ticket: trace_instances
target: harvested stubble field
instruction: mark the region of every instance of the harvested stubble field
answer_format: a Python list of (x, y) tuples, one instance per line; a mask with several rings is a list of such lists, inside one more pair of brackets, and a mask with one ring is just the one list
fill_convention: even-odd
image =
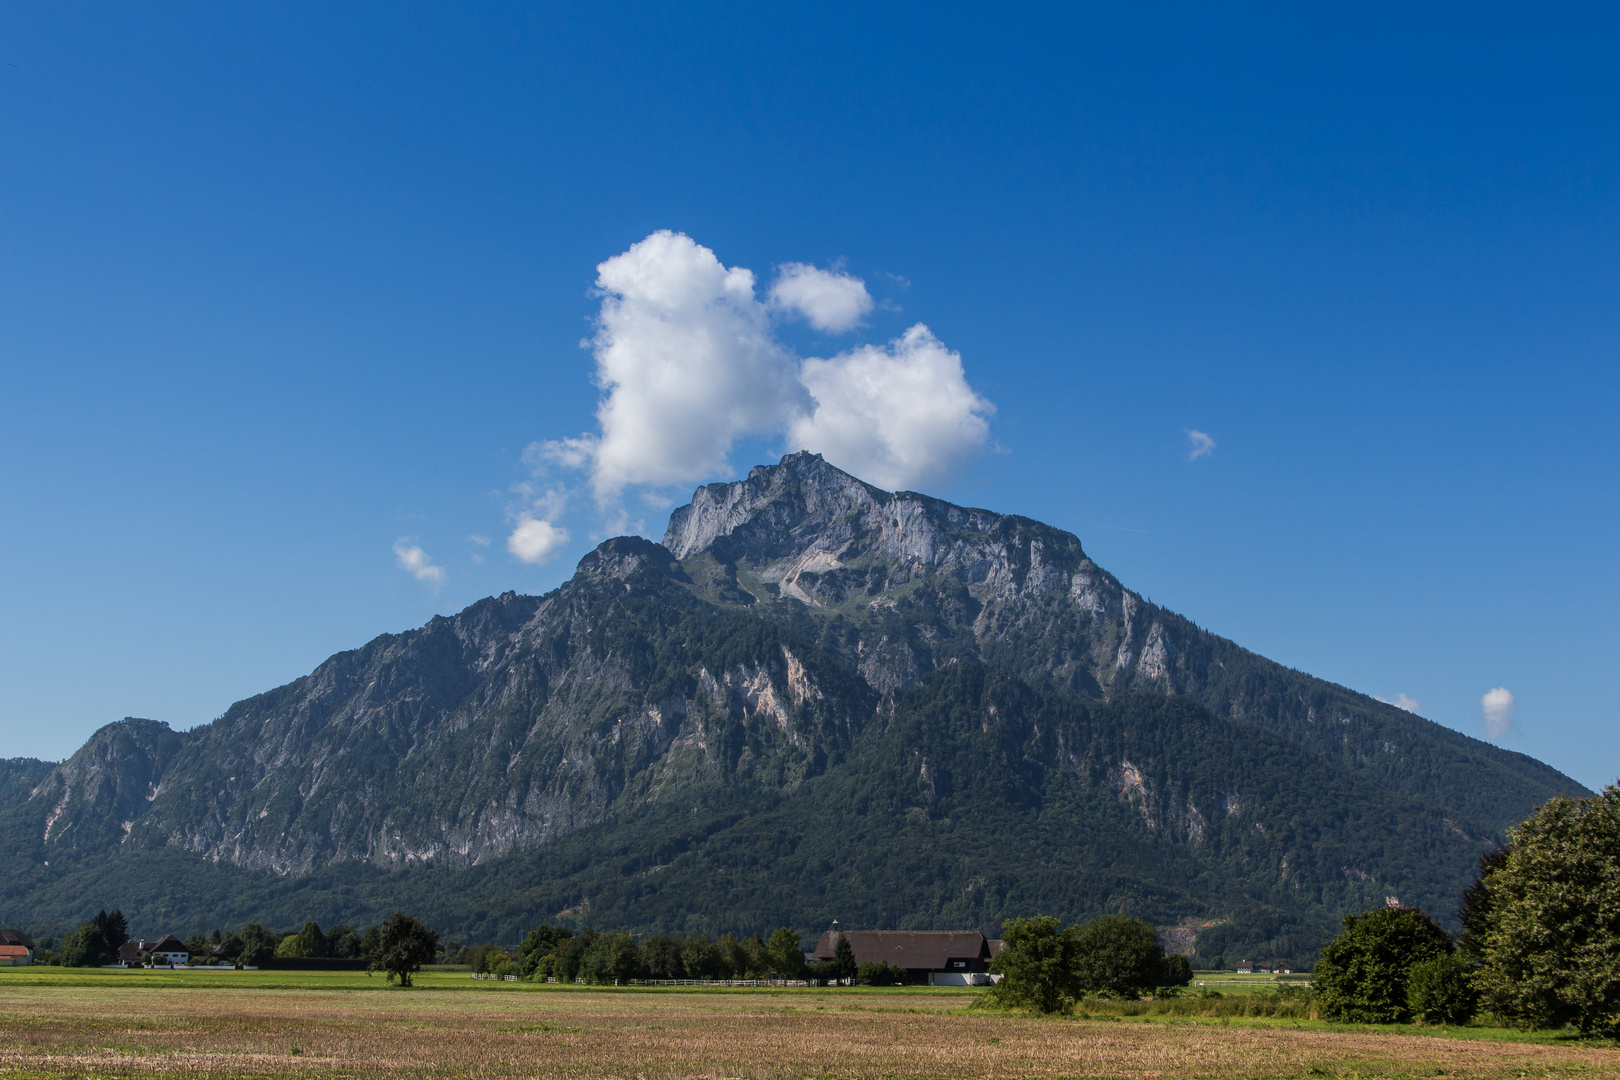
[(76, 980), (0, 978), (0, 1076), (431, 1077), (1022, 1077), (1620, 1076), (1620, 1049), (1577, 1042), (1338, 1029), (1313, 1024), (1041, 1019), (969, 1011), (973, 994), (945, 991), (733, 990), (597, 990), (476, 983), (464, 976), (430, 976), (411, 992), (380, 988), (381, 980), (309, 977), (293, 979), (203, 975), (157, 979), (128, 975)]

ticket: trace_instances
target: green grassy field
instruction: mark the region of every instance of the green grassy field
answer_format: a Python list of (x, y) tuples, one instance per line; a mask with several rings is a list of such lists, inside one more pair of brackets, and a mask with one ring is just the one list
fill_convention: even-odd
[(1620, 1048), (1559, 1033), (1527, 1033), (1489, 1027), (1446, 1029), (1348, 1027), (1302, 1018), (1164, 1012), (1163, 1007), (1252, 1003), (1265, 993), (1160, 1002), (1083, 1002), (1074, 1017), (1040, 1018), (983, 1008), (983, 991), (965, 988), (598, 988), (476, 980), (463, 970), (429, 970), (407, 991), (365, 973), (98, 970), (0, 969), (0, 1076), (209, 1077), (663, 1077), (1156, 1076), (1255, 1077), (1620, 1076)]

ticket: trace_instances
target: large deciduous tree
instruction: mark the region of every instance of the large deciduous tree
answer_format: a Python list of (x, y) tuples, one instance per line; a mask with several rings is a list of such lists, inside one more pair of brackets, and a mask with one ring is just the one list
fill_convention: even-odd
[(1395, 1023), (1410, 1020), (1409, 975), (1414, 965), (1454, 951), (1449, 935), (1429, 915), (1415, 908), (1386, 907), (1344, 917), (1344, 929), (1325, 947), (1313, 971), (1313, 982), (1324, 1016), (1331, 1020), (1365, 1023)]
[(1544, 1028), (1574, 1024), (1584, 1032), (1620, 1033), (1620, 790), (1613, 785), (1589, 799), (1553, 798), (1511, 833), (1511, 844), (1495, 866), (1483, 865), (1472, 907), (1464, 903), (1465, 938), (1481, 960), (1475, 981), (1487, 1008), (1521, 1026)]
[(423, 924), (401, 911), (397, 911), (381, 926), (377, 950), (371, 960), (373, 967), (387, 972), (390, 980), (397, 978), (402, 987), (409, 987), (413, 975), (435, 958), (438, 946), (438, 933), (427, 929)]
[(1015, 918), (1004, 922), (1002, 936), (1004, 948), (991, 962), (990, 971), (1004, 976), (993, 992), (1004, 1003), (1045, 1013), (1057, 1012), (1072, 1003), (1081, 994), (1075, 970), (1076, 938), (1073, 928), (1065, 931), (1056, 917), (1037, 916), (1032, 918)]
[(1135, 1000), (1158, 985), (1164, 968), (1165, 954), (1154, 927), (1145, 921), (1120, 914), (1110, 914), (1073, 928), (1076, 982), (1080, 995), (1095, 994)]
[(799, 934), (790, 928), (782, 927), (774, 931), (768, 941), (765, 950), (772, 973), (783, 979), (801, 978), (805, 974), (806, 964)]

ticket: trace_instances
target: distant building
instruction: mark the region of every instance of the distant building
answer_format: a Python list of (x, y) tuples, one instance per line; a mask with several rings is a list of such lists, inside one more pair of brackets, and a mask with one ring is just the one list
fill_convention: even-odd
[(32, 962), (32, 956), (29, 949), (20, 945), (11, 945), (0, 945), (0, 966), (29, 966)]
[[(818, 960), (834, 959), (839, 937), (847, 939), (856, 963), (884, 962), (905, 969), (913, 980), (918, 982), (943, 981), (932, 976), (966, 976), (987, 972), (993, 952), (989, 941), (978, 931), (843, 931), (835, 929), (822, 935), (812, 955)], [(975, 981), (963, 977), (962, 982)]]
[(117, 961), (126, 966), (139, 965), (141, 961), (141, 948), (138, 942), (127, 941), (117, 949)]
[(19, 946), (25, 949), (31, 962), (36, 948), (35, 944), (31, 938), (17, 930), (7, 929), (0, 929), (0, 945), (7, 946)]
[(143, 950), (150, 954), (154, 965), (183, 966), (189, 964), (190, 954), (184, 943), (170, 934), (149, 945), (142, 943)]
[(1250, 974), (1254, 973), (1255, 967), (1253, 962), (1249, 960), (1241, 960), (1236, 967), (1236, 971), (1240, 974)]

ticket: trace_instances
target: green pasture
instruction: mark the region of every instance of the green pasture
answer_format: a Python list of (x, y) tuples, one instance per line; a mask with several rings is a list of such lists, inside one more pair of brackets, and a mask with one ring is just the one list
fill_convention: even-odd
[[(434, 967), (419, 972), (409, 992), (389, 984), (384, 975), (355, 972), (57, 968), (38, 966), (23, 968), (0, 968), (0, 990), (28, 987), (54, 988), (147, 987), (158, 989), (195, 989), (226, 988), (270, 991), (377, 992), (403, 993), (568, 994), (686, 995), (697, 994), (756, 995), (777, 999), (814, 998), (818, 1004), (836, 1001), (846, 1009), (886, 1011), (935, 1011), (946, 998), (978, 1010), (983, 989), (955, 987), (624, 987), (578, 986), (474, 979), (466, 968)], [(1465, 1027), (1342, 1025), (1286, 1013), (1269, 1015), (1257, 1005), (1281, 986), (1305, 984), (1298, 976), (1195, 976), (1187, 995), (1163, 1000), (1123, 1001), (1087, 999), (1078, 1004), (1073, 1015), (1047, 1018), (1053, 1023), (1080, 1021), (1159, 1024), (1230, 1025), (1309, 1030), (1351, 1030), (1551, 1044), (1580, 1039), (1574, 1031), (1523, 1031), (1478, 1021)], [(1199, 981), (1210, 982), (1238, 981), (1237, 987), (1219, 986), (1220, 999), (1199, 997)], [(905, 998), (913, 998), (921, 1010), (902, 1004)], [(886, 998), (883, 1003), (862, 1004), (866, 998)]]

